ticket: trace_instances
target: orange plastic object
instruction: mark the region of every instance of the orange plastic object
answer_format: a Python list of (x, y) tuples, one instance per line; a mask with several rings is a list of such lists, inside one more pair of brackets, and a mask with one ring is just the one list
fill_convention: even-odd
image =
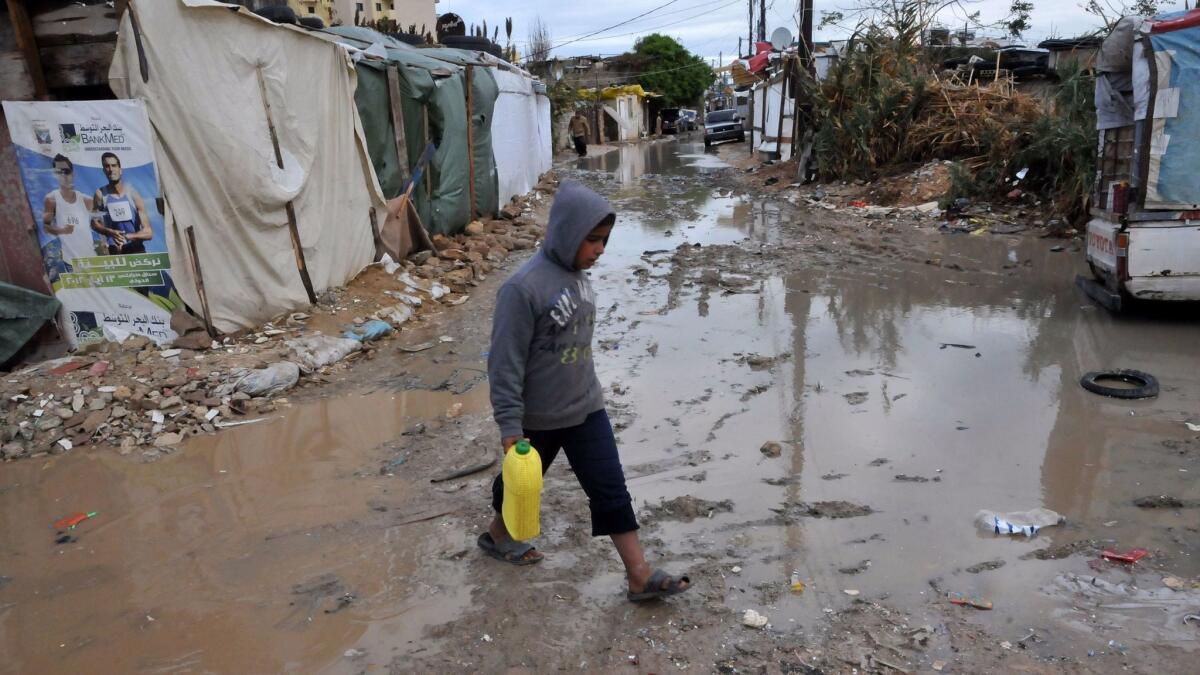
[(993, 603), (978, 596), (967, 596), (958, 592), (951, 592), (949, 595), (949, 600), (951, 604), (963, 606), (969, 606), (978, 609), (985, 610), (989, 610), (993, 609)]
[(96, 515), (92, 513), (76, 512), (55, 522), (53, 526), (56, 530), (72, 529), (81, 523)]
[(1102, 551), (1102, 557), (1111, 561), (1132, 564), (1149, 555), (1148, 549), (1136, 548), (1125, 552), (1108, 549)]

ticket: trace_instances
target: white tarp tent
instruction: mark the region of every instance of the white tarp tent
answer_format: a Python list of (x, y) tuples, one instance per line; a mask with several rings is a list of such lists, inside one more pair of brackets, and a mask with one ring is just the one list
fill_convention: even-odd
[[(752, 123), (755, 129), (754, 139), (756, 143), (756, 151), (762, 155), (773, 156), (782, 150), (782, 154), (777, 158), (783, 161), (791, 157), (791, 138), (793, 131), (793, 113), (796, 101), (789, 96), (784, 99), (782, 131), (782, 149), (776, 139), (780, 132), (780, 107), (781, 99), (784, 95), (784, 78), (777, 76), (772, 82), (759, 84), (752, 90), (754, 117)], [(763, 123), (765, 111), (765, 127)]]
[(527, 193), (537, 184), (539, 176), (551, 168), (551, 143), (549, 135), (550, 115), (549, 100), (531, 76), (502, 65), (497, 65), (493, 71), (499, 91), (493, 114), (491, 135), (499, 186), (499, 204), (504, 205), (515, 196)]
[[(178, 291), (191, 308), (202, 309), (192, 263), (199, 265), (214, 326), (222, 332), (251, 327), (292, 308), (309, 305), (289, 227), (288, 204), (292, 206), (301, 249), (316, 293), (347, 282), (374, 259), (371, 207), (383, 218), (385, 206), (365, 146), (354, 102), (355, 78), (353, 66), (344, 48), (293, 27), (275, 25), (239, 8), (209, 0), (160, 0), (132, 3), (122, 23), (109, 81), (118, 97), (144, 99), (151, 123), (166, 209), (167, 235)], [(279, 169), (263, 96), (268, 100), (284, 168)], [(187, 228), (194, 228), (195, 259), (189, 253)], [(130, 12), (137, 20), (137, 36), (130, 23)]]

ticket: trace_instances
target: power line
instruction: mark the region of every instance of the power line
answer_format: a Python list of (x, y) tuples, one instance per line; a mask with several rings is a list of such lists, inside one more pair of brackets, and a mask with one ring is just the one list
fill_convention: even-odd
[[(708, 18), (706, 17), (686, 17), (688, 18), (682, 19), (637, 31), (627, 33), (580, 39), (579, 41), (595, 41), (630, 36), (658, 30), (690, 21), (699, 18)], [(732, 0), (709, 11), (715, 12), (735, 4), (740, 4), (743, 0)], [(716, 2), (708, 4), (717, 4), (724, 0), (716, 0)]]
[(581, 37), (558, 44), (552, 46), (544, 52), (548, 52), (553, 50), (608, 31), (623, 26), (673, 4), (679, 0), (669, 0), (663, 4), (659, 5), (648, 11), (608, 27), (592, 32)]
[[(709, 7), (726, 2), (726, 0), (707, 0), (697, 5), (689, 6), (666, 12), (661, 13), (653, 18), (659, 19), (685, 12), (691, 12), (702, 11)], [(627, 33), (613, 36), (595, 37), (588, 37), (588, 34), (583, 34), (568, 36), (564, 39), (573, 42), (606, 39), (610, 37), (620, 37), (635, 34), (636, 33)], [(715, 11), (742, 0), (734, 0), (734, 3), (729, 3), (709, 11)], [(528, 41), (516, 41), (517, 44), (528, 44)]]

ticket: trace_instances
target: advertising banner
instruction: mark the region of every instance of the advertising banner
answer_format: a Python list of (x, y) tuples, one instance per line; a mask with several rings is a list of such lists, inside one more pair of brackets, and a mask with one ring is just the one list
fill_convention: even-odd
[(177, 337), (170, 327), (170, 314), (183, 304), (172, 283), (163, 216), (158, 207), (159, 188), (147, 115), (141, 100), (67, 102), (3, 102), (23, 182), (33, 214), (44, 266), (57, 298), (62, 302), (61, 325), (74, 346), (80, 346), (104, 340), (122, 340), (130, 334), (144, 335), (161, 344)]

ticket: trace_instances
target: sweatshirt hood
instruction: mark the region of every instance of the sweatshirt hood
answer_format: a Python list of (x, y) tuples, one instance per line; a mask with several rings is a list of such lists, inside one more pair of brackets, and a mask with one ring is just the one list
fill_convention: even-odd
[(576, 253), (589, 232), (608, 218), (615, 218), (615, 212), (607, 200), (576, 181), (562, 181), (550, 211), (543, 251), (552, 261), (569, 271), (576, 271), (574, 264)]

